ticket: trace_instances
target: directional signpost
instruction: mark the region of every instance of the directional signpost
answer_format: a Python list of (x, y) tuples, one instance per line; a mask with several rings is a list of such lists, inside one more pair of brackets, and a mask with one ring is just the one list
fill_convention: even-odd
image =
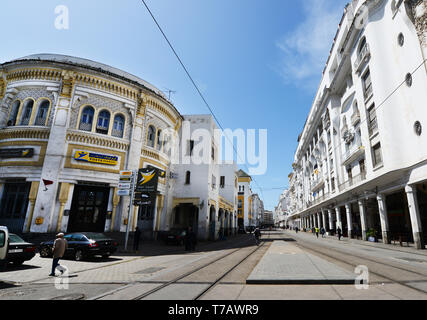
[(117, 194), (120, 196), (130, 196), (129, 210), (128, 213), (126, 230), (125, 251), (127, 250), (127, 247), (129, 235), (130, 216), (132, 211), (133, 206), (154, 206), (156, 200), (158, 181), (159, 177), (165, 178), (166, 172), (153, 167), (149, 167), (135, 171), (121, 171), (118, 186), (118, 190)]
[(128, 212), (126, 229), (125, 250), (126, 252), (127, 250), (128, 241), (129, 235), (130, 215), (132, 211), (134, 195), (136, 178), (137, 178), (137, 171), (121, 171), (119, 181), (117, 194), (120, 196), (130, 196), (129, 208)]

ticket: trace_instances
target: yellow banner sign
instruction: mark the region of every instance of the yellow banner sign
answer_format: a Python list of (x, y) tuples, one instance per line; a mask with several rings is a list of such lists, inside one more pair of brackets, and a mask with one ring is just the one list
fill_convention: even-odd
[(117, 156), (113, 156), (83, 151), (76, 151), (74, 157), (75, 160), (80, 161), (109, 165), (117, 165), (118, 161), (118, 157)]

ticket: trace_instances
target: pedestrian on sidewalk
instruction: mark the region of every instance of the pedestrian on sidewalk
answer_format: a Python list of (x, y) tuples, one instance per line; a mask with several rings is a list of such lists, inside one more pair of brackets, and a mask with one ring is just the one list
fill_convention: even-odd
[(295, 232), (298, 233), (299, 229), (298, 231), (298, 227), (295, 227)]
[(340, 227), (338, 227), (337, 230), (338, 239), (339, 241), (342, 235), (342, 232)]
[(139, 227), (136, 227), (135, 230), (134, 234), (133, 247), (134, 251), (136, 252), (138, 251), (139, 243), (141, 235), (141, 233)]
[(193, 231), (191, 226), (189, 227), (188, 228), (184, 239), (185, 245), (185, 250), (188, 251), (195, 251), (195, 249), (197, 241), (195, 233)]
[(322, 227), (320, 231), (322, 238), (324, 238), (325, 233), (325, 229)]
[(49, 276), (55, 276), (55, 271), (57, 267), (61, 267), (60, 270), (61, 274), (64, 273), (65, 269), (60, 266), (59, 261), (64, 255), (68, 247), (68, 243), (66, 239), (64, 239), (64, 235), (63, 233), (59, 233), (58, 235), (57, 233), (56, 239), (54, 242), (52, 250), (53, 250), (53, 257), (51, 273), (50, 272)]
[(260, 229), (258, 227), (254, 230), (254, 234), (255, 240), (257, 245), (259, 245), (260, 240), (259, 242), (259, 240), (261, 235)]
[(319, 236), (319, 228), (317, 227), (315, 227), (315, 231), (317, 239)]

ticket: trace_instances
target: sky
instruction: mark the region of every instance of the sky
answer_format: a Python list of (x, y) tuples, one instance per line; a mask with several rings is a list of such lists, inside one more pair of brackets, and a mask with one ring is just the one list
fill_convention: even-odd
[[(146, 0), (147, 4), (183, 62), (223, 128), (235, 129), (267, 129), (267, 170), (265, 174), (253, 176), (252, 190), (260, 195), (266, 209), (273, 210), (283, 189), (288, 186), (297, 139), (302, 130), (315, 96), (327, 58), (347, 0), (307, 0), (301, 1), (279, 0)], [(195, 89), (146, 9), (141, 0), (83, 0), (2, 0), (2, 9), (0, 13), (0, 26), (3, 31), (0, 47), (0, 63), (35, 53), (52, 53), (70, 55), (97, 61), (123, 70), (143, 79), (164, 91), (172, 90), (170, 98), (181, 114), (208, 114), (209, 110)], [(54, 26), (59, 14), (54, 11), (60, 4), (68, 7), (69, 29), (58, 29)], [(247, 171), (248, 165), (241, 168)]]

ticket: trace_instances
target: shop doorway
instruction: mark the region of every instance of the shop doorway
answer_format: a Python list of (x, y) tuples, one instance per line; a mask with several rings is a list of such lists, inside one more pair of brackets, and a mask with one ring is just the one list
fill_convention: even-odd
[(427, 244), (427, 184), (425, 183), (423, 184), (417, 185), (417, 200), (418, 204), (421, 223), (422, 233), (423, 231), (424, 244)]
[(405, 191), (400, 191), (400, 192), (388, 195), (387, 194), (386, 201), (387, 213), (388, 217), (390, 234), (392, 239), (399, 239), (400, 236), (404, 236), (406, 238), (411, 242), (413, 242), (412, 230), (409, 212), (406, 195)]
[(73, 196), (67, 232), (104, 232), (110, 188), (106, 187), (88, 186), (82, 185), (76, 185)]
[(194, 233), (198, 236), (198, 207), (192, 204), (181, 204), (174, 208), (174, 212), (175, 213), (174, 220), (173, 229), (182, 229), (186, 230), (191, 226)]
[(10, 232), (18, 233), (22, 233), (26, 215), (28, 204), (28, 199), (31, 183), (27, 183), (5, 183), (3, 194), (0, 205), (0, 225), (7, 226)]

